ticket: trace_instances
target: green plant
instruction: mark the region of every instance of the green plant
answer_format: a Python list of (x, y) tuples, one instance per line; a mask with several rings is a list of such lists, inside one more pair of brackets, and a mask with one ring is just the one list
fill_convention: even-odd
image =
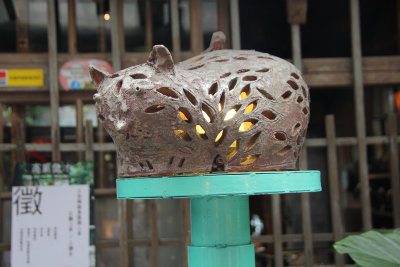
[(400, 266), (400, 229), (389, 231), (386, 230), (382, 231), (373, 230), (362, 234), (349, 236), (337, 242), (333, 245), (337, 252), (341, 254), (346, 253), (356, 262), (356, 266), (370, 267), (396, 267)]

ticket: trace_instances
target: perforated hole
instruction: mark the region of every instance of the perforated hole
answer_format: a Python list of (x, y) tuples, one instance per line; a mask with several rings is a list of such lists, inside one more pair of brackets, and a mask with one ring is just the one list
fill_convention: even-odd
[(178, 112), (180, 116), (185, 122), (190, 123), (192, 122), (192, 117), (189, 111), (185, 108), (182, 107), (178, 109)]
[(151, 163), (147, 160), (146, 161), (147, 165), (150, 170), (154, 169)]
[(233, 59), (238, 60), (247, 60), (247, 58), (245, 57), (236, 57)]
[(271, 69), (267, 68), (262, 68), (264, 69), (260, 69), (255, 72), (267, 72)]
[(203, 56), (201, 57), (200, 57), (196, 59), (189, 63), (192, 64), (193, 64), (203, 59), (205, 57)]
[(251, 91), (250, 84), (249, 84), (244, 87), (243, 88), (240, 94), (240, 100), (242, 100), (248, 97)]
[(234, 157), (237, 153), (239, 149), (239, 143), (240, 141), (238, 140), (236, 140), (228, 147), (227, 158), (228, 161)]
[(171, 157), (168, 164), (171, 165), (173, 164), (174, 158), (175, 157)]
[(214, 121), (214, 117), (211, 110), (207, 105), (203, 104), (202, 105), (202, 113), (204, 118), (208, 123), (212, 123)]
[(246, 146), (245, 151), (247, 151), (255, 145), (261, 133), (262, 132), (259, 132), (257, 133), (250, 138)]
[(134, 79), (145, 79), (148, 77), (144, 74), (139, 73), (135, 74), (129, 76), (132, 77)]
[(286, 134), (283, 132), (277, 132), (273, 134), (273, 137), (277, 140), (281, 141), (285, 141), (286, 139)]
[(218, 108), (220, 112), (224, 109), (225, 103), (225, 93), (224, 91), (221, 95), (219, 103)]
[(290, 75), (296, 79), (299, 79), (300, 78), (298, 74), (294, 73), (290, 73), (292, 74)]
[(120, 91), (122, 84), (122, 79), (121, 81), (117, 82), (115, 90), (115, 92), (117, 95), (121, 92)]
[(302, 86), (302, 88), (301, 86), (302, 92), (305, 98), (308, 98), (306, 89)]
[(277, 153), (279, 156), (283, 156), (284, 155), (291, 150), (292, 147), (289, 145), (286, 146)]
[(104, 121), (105, 119), (103, 115), (99, 114), (98, 117), (101, 121)]
[(145, 111), (145, 113), (155, 113), (160, 111), (165, 108), (163, 105), (155, 105), (148, 107)]
[(208, 135), (207, 137), (205, 130), (199, 125), (196, 125), (196, 135), (200, 138), (204, 140), (207, 140), (208, 139)]
[(300, 145), (302, 140), (302, 136), (298, 136), (297, 140), (296, 141), (297, 145)]
[(225, 62), (229, 60), (227, 59), (218, 59), (220, 60), (215, 60), (215, 62)]
[(145, 167), (143, 163), (142, 162), (138, 162), (138, 163), (143, 170)]
[(276, 113), (272, 112), (274, 111), (268, 110), (266, 110), (262, 112), (262, 116), (263, 115), (269, 120), (275, 120), (277, 116)]
[(181, 140), (188, 141), (188, 142), (192, 140), (192, 138), (183, 130), (174, 130), (175, 135), (177, 135)]
[(232, 79), (229, 83), (228, 88), (229, 86), (229, 91), (233, 90), (237, 83), (238, 78), (236, 78)]
[(249, 155), (240, 162), (241, 165), (246, 165), (254, 163), (257, 159), (258, 159), (259, 155)]
[(203, 64), (187, 69), (189, 70), (193, 70), (201, 68), (205, 65)]
[(292, 137), (293, 136), (297, 135), (300, 129), (301, 125), (302, 124), (298, 123), (293, 127), (292, 133)]
[(226, 114), (224, 118), (224, 121), (227, 121), (233, 118), (236, 114), (239, 109), (240, 109), (241, 105), (236, 105), (230, 109)]
[(254, 101), (251, 103), (245, 108), (244, 113), (248, 113), (254, 111), (256, 109), (257, 105), (257, 101)]
[(182, 158), (179, 163), (178, 166), (180, 168), (182, 168), (184, 164), (185, 160), (185, 158)]
[(299, 86), (298, 85), (295, 81), (289, 80), (287, 82), (291, 87), (292, 88), (295, 90), (299, 89)]
[(238, 74), (243, 73), (250, 71), (249, 69), (242, 69), (237, 71)]
[(257, 124), (258, 120), (254, 119), (250, 119), (245, 121), (240, 125), (239, 130), (240, 131), (247, 131), (254, 127)]
[(213, 96), (217, 93), (218, 89), (218, 83), (216, 82), (214, 83), (213, 83), (210, 87), (208, 91), (208, 94), (211, 96)]
[(219, 57), (221, 56), (212, 56), (214, 57), (210, 57), (209, 60), (214, 59)]
[(170, 97), (176, 99), (178, 98), (178, 96), (174, 91), (167, 87), (162, 87), (158, 89), (157, 88), (157, 92), (158, 92), (168, 97)]
[(309, 114), (308, 113), (308, 109), (305, 107), (306, 108), (302, 108), (304, 109), (302, 110), (305, 115)]
[(302, 103), (303, 101), (303, 97), (299, 96), (297, 99), (298, 104), (299, 103)]
[(264, 90), (259, 88), (256, 89), (265, 97), (270, 100), (274, 100), (273, 96)]
[(246, 76), (241, 79), (244, 81), (253, 81), (257, 80), (257, 76)]
[(219, 146), (224, 140), (225, 139), (227, 130), (226, 129), (222, 129), (224, 130), (220, 131), (215, 139), (215, 146)]
[(275, 60), (273, 58), (265, 56), (258, 56), (257, 58), (267, 59), (270, 60)]
[(115, 73), (111, 75), (110, 78), (114, 78), (119, 77), (119, 74)]
[(281, 95), (282, 99), (288, 99), (292, 94), (292, 92), (290, 91), (286, 91), (285, 93)]
[(231, 73), (229, 72), (227, 73), (226, 73), (220, 76), (220, 78), (225, 78), (231, 75)]
[(183, 91), (186, 97), (193, 105), (197, 105), (197, 101), (195, 97), (188, 91), (185, 89), (183, 89)]

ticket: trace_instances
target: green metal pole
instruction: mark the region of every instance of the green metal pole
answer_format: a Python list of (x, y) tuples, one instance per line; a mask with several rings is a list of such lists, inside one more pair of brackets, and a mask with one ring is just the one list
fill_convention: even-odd
[(188, 249), (189, 267), (255, 267), (255, 262), (254, 246), (250, 240), (249, 205), (248, 196), (209, 197), (200, 197), (191, 199), (191, 224), (192, 242)]

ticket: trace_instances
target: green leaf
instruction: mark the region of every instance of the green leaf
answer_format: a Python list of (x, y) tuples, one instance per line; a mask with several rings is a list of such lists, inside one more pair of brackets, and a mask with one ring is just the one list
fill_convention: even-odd
[(391, 232), (382, 233), (374, 230), (358, 235), (349, 236), (335, 243), (334, 248), (341, 254), (346, 253), (359, 265), (365, 267), (373, 267), (377, 266), (384, 267), (396, 267), (400, 266), (400, 228)]

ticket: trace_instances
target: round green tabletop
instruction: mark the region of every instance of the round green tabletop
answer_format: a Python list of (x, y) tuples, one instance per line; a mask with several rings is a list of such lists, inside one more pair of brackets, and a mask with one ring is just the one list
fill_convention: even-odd
[(308, 192), (316, 192), (321, 191), (320, 171), (285, 171), (283, 172), (257, 172), (235, 173), (219, 173), (195, 175), (183, 175), (159, 177), (149, 177), (121, 178), (117, 179), (117, 195), (118, 199), (143, 199), (166, 198), (189, 198), (209, 196), (227, 196), (267, 194), (301, 193)]

